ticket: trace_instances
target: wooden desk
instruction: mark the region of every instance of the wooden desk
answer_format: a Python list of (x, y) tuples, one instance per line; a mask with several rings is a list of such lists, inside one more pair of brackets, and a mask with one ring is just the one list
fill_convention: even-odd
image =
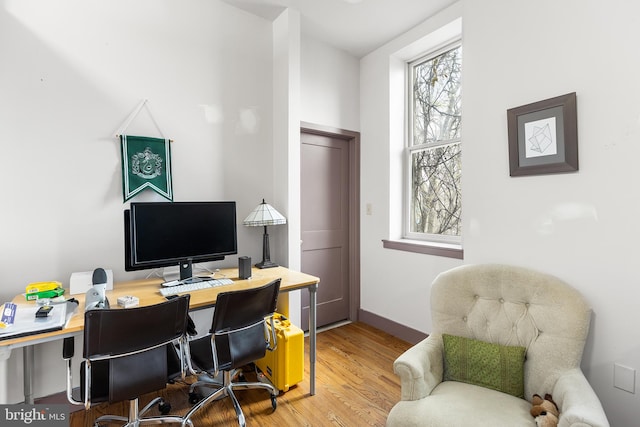
[[(310, 296), (309, 327), (310, 394), (315, 395), (316, 331), (316, 293), (319, 282), (319, 278), (303, 273), (290, 270), (284, 267), (277, 267), (266, 269), (252, 269), (252, 278), (245, 280), (238, 280), (238, 272), (236, 268), (219, 270), (215, 277), (226, 277), (234, 280), (233, 284), (210, 289), (190, 292), (190, 310), (215, 306), (217, 295), (221, 292), (251, 288), (261, 286), (277, 278), (282, 278), (280, 289), (281, 293), (307, 288)], [(84, 295), (73, 295), (79, 302), (78, 310), (71, 318), (63, 330), (31, 335), (13, 339), (0, 340), (0, 361), (4, 366), (0, 367), (0, 372), (6, 379), (6, 363), (13, 348), (23, 348), (24, 370), (24, 387), (25, 403), (33, 403), (33, 366), (34, 360), (33, 351), (34, 345), (50, 341), (59, 340), (83, 331), (84, 325)], [(112, 307), (117, 307), (116, 300), (121, 296), (130, 295), (138, 297), (141, 305), (152, 305), (166, 300), (159, 292), (162, 280), (158, 278), (122, 282), (114, 284), (113, 290), (107, 291), (107, 296)], [(0, 404), (7, 403), (7, 381), (3, 381), (5, 389), (0, 390)], [(20, 295), (14, 298), (14, 302), (22, 304), (35, 304), (35, 302), (26, 302), (24, 296)]]

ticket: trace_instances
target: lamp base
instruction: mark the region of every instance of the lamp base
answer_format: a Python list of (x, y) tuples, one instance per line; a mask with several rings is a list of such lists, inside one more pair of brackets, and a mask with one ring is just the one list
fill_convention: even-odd
[(255, 268), (256, 267), (260, 269), (271, 268), (280, 266), (278, 264), (273, 262), (269, 260), (266, 260), (259, 263), (255, 264)]

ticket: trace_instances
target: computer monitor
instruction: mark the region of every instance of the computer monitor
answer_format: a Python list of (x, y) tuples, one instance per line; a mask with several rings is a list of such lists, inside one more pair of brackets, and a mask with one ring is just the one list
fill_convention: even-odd
[(129, 271), (174, 266), (180, 266), (180, 280), (192, 277), (192, 263), (222, 260), (228, 255), (237, 254), (236, 206), (234, 201), (221, 201), (219, 202), (177, 202), (131, 203), (130, 209), (125, 211), (125, 270)]

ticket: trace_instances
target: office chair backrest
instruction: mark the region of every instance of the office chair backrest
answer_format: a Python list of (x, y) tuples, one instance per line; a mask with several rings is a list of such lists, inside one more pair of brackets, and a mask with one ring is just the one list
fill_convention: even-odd
[(210, 333), (219, 333), (248, 326), (274, 313), (276, 309), (277, 300), (281, 279), (277, 279), (261, 287), (221, 293), (217, 296), (213, 319)]
[(88, 359), (98, 356), (108, 355), (113, 356), (124, 354), (155, 346), (181, 337), (186, 332), (189, 303), (189, 294), (174, 299), (154, 305), (124, 309), (110, 309), (92, 310), (85, 313), (84, 344), (83, 356)]
[(277, 279), (264, 286), (257, 288), (220, 293), (217, 298), (212, 323), (211, 331), (215, 338), (219, 368), (226, 370), (238, 367), (262, 358), (266, 351), (265, 329), (264, 318), (275, 313), (281, 279)]
[[(91, 401), (107, 400), (113, 402), (133, 399), (140, 395), (164, 388), (169, 376), (167, 359), (173, 347), (171, 342), (181, 337), (186, 333), (189, 304), (189, 294), (156, 305), (123, 309), (111, 309), (91, 310), (85, 313), (84, 344), (83, 356), (90, 364), (84, 362), (81, 371), (81, 380), (83, 385), (86, 378), (90, 378)], [(81, 391), (83, 400), (85, 397), (84, 386)]]

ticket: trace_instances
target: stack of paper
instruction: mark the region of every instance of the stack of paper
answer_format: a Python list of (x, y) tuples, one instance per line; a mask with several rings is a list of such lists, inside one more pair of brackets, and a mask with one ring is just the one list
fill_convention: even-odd
[(41, 307), (33, 304), (17, 304), (16, 312), (13, 324), (0, 329), (0, 339), (16, 338), (22, 336), (50, 331), (59, 330), (64, 327), (66, 320), (66, 313), (67, 303), (54, 304), (52, 309), (49, 313), (47, 317), (41, 318), (36, 318), (35, 313)]

